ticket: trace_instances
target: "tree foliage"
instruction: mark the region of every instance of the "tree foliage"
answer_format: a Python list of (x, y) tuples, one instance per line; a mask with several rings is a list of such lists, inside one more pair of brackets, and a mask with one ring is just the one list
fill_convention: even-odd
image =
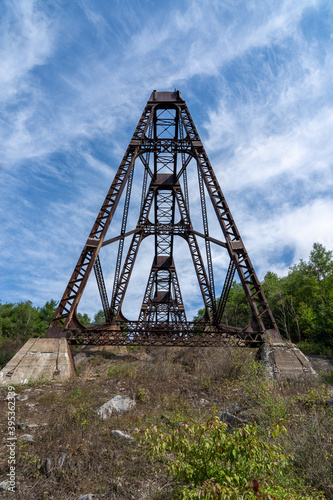
[(302, 260), (297, 264), (291, 266), (287, 276), (280, 278), (275, 273), (267, 273), (262, 285), (266, 296), (282, 334), (287, 338), (295, 342), (302, 342), (309, 345), (315, 344), (327, 349), (333, 349), (333, 251), (327, 251), (323, 245), (315, 243), (307, 262)]
[(34, 307), (30, 301), (15, 303), (0, 304), (0, 339), (22, 337), (39, 337), (45, 335), (46, 332), (55, 312), (57, 304), (55, 300), (51, 300), (46, 302), (44, 306), (40, 307)]
[[(268, 272), (261, 284), (266, 297), (282, 335), (289, 340), (300, 344), (305, 351), (326, 354), (333, 354), (333, 252), (328, 250), (320, 243), (315, 243), (309, 257), (308, 261), (300, 260), (300, 262), (290, 267), (288, 276), (280, 277), (272, 272)], [(224, 324), (240, 327), (245, 327), (251, 319), (251, 311), (241, 284), (234, 281), (230, 290), (222, 320)], [(203, 317), (205, 310), (201, 309), (193, 320), (198, 320)]]
[(0, 365), (6, 364), (22, 345), (27, 340), (32, 337), (43, 337), (46, 333), (57, 306), (56, 300), (51, 300), (46, 302), (44, 306), (40, 307), (34, 307), (30, 301), (24, 301), (24, 302), (0, 304)]

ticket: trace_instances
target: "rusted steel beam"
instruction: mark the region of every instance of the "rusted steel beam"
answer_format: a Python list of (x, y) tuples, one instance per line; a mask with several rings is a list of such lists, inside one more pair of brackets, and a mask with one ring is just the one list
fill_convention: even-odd
[(236, 269), (236, 267), (233, 261), (231, 259), (228, 269), (224, 284), (220, 298), (217, 310), (216, 317), (216, 324), (220, 324), (222, 319), (223, 313), (224, 312), (227, 301), (229, 294), (233, 281)]
[(104, 315), (107, 322), (111, 321), (110, 310), (108, 298), (106, 288), (99, 256), (98, 255), (96, 261), (94, 265), (94, 270), (98, 287), (102, 304)]
[(144, 324), (140, 322), (127, 321), (113, 326), (109, 324), (101, 325), (95, 328), (88, 328), (83, 331), (67, 331), (67, 339), (70, 343), (77, 344), (112, 345), (134, 345), (189, 346), (229, 345), (234, 346), (259, 346), (262, 342), (262, 336), (257, 332), (246, 332), (240, 329), (224, 325), (218, 327), (214, 327), (209, 323), (187, 322), (170, 324), (155, 322)]

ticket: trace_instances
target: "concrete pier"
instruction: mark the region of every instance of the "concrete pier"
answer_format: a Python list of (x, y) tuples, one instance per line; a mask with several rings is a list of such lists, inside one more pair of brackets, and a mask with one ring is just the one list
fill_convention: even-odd
[(25, 384), (31, 381), (43, 380), (54, 381), (65, 381), (75, 376), (75, 370), (72, 355), (66, 339), (31, 338), (24, 345), (14, 356), (0, 372), (0, 385), (21, 384)]
[(318, 375), (312, 367), (310, 362), (297, 346), (288, 342), (265, 342), (260, 348), (257, 354), (257, 358), (263, 362), (267, 376), (276, 380), (282, 381), (311, 380), (317, 379)]

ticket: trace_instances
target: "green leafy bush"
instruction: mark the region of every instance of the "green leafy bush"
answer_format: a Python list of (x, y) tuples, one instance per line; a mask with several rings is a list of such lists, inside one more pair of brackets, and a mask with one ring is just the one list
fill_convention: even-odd
[(306, 493), (301, 480), (294, 480), (290, 473), (291, 469), (290, 465), (292, 457), (284, 454), (278, 439), (287, 430), (281, 425), (277, 424), (263, 432), (257, 425), (243, 425), (233, 432), (229, 431), (227, 425), (221, 422), (217, 417), (213, 417), (203, 425), (195, 421), (166, 433), (156, 427), (146, 430), (142, 441), (148, 446), (148, 453), (161, 459), (168, 460), (168, 473), (173, 475), (181, 484), (178, 492), (181, 499), (216, 499), (233, 500), (262, 498), (276, 500), (317, 500), (325, 498), (319, 493)]
[(333, 354), (333, 349), (322, 344), (318, 343), (311, 343), (307, 341), (302, 341), (297, 344), (297, 345), (302, 352), (306, 354), (319, 355), (323, 355), (332, 356)]

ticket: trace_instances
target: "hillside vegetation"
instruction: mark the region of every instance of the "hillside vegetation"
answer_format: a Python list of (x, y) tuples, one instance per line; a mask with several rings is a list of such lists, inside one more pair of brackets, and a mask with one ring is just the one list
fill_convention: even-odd
[[(333, 499), (333, 410), (327, 403), (330, 396), (329, 386), (322, 382), (274, 383), (266, 380), (259, 363), (254, 360), (255, 350), (242, 348), (154, 348), (107, 348), (103, 351), (85, 348), (75, 354), (78, 376), (74, 382), (47, 384), (43, 381), (15, 387), (16, 392), (17, 449), (16, 477), (18, 487), (15, 498), (61, 500), (76, 499), (85, 494), (94, 494), (96, 499), (157, 499), (161, 500), (182, 498), (221, 499)], [(116, 395), (127, 395), (136, 405), (128, 411), (101, 420), (96, 413), (99, 407)], [(4, 480), (8, 471), (6, 444), (1, 442), (0, 482)], [(227, 412), (240, 419), (231, 426), (219, 421)], [(1, 388), (1, 412), (6, 414), (5, 389)], [(115, 430), (123, 432), (136, 440), (117, 437)], [(27, 433), (32, 436), (32, 443), (21, 438)], [(6, 435), (5, 421), (1, 420), (2, 429)]]

